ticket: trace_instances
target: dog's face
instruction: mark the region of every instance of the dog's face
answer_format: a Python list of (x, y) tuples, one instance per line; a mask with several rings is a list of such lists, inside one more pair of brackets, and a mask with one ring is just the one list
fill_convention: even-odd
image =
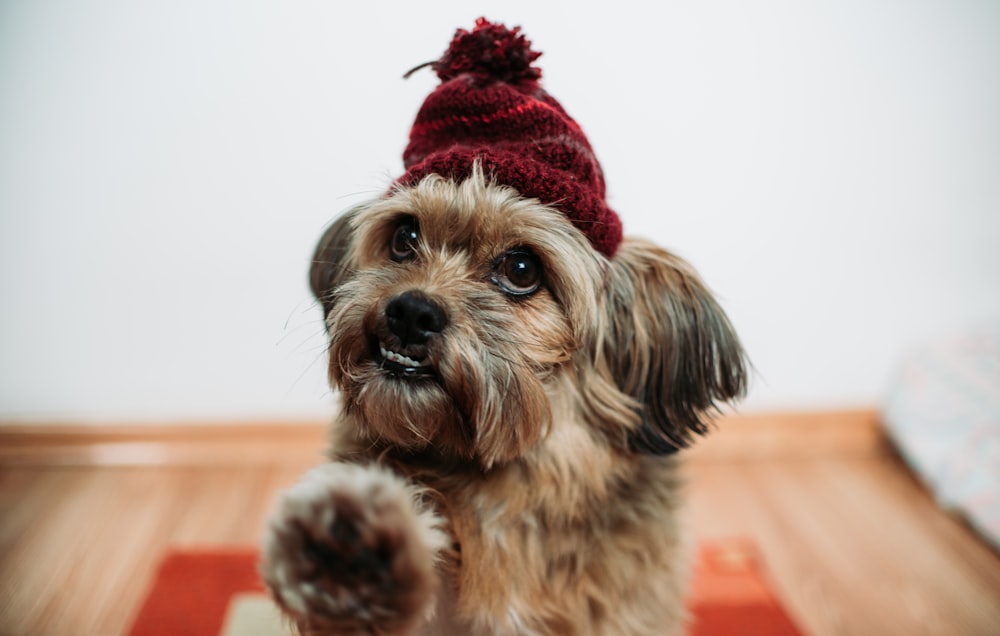
[(724, 315), (691, 271), (677, 259), (646, 244), (626, 244), (612, 261), (599, 254), (561, 212), (520, 197), (512, 189), (490, 184), (479, 172), (460, 184), (435, 176), (341, 216), (321, 240), (311, 272), (312, 289), (325, 309), (329, 343), (331, 383), (341, 390), (346, 414), (363, 440), (399, 450), (473, 461), (486, 468), (521, 456), (545, 434), (553, 417), (551, 398), (557, 387), (574, 386), (578, 416), (612, 443), (640, 452), (663, 453), (685, 444), (691, 431), (703, 432), (702, 413), (717, 401), (732, 398), (743, 390), (745, 375), (740, 347)]

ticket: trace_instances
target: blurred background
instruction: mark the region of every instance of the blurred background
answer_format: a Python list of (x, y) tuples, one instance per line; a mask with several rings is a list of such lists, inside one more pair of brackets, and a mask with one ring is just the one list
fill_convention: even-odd
[(757, 371), (742, 412), (877, 406), (900, 360), (925, 341), (998, 321), (1000, 309), (1000, 4), (989, 0), (797, 0), (674, 2), (340, 2), (329, 0), (147, 0), (4, 0), (0, 10), (0, 422), (130, 422), (322, 418), (330, 413), (333, 397), (326, 385), (321, 317), (305, 283), (311, 251), (327, 223), (343, 209), (380, 193), (402, 171), (401, 156), (415, 112), (437, 81), (430, 70), (402, 80), (405, 70), (440, 56), (457, 27), (470, 28), (478, 15), (522, 27), (542, 55), (543, 84), (584, 128), (606, 172), (610, 200), (630, 234), (649, 237), (690, 260), (715, 290), (743, 339)]

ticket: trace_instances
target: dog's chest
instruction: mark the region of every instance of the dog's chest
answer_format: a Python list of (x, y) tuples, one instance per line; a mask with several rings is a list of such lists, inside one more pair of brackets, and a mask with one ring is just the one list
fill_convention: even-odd
[[(545, 480), (521, 470), (512, 470), (511, 474), (495, 476), (491, 479), (449, 493), (450, 523), (460, 550), (460, 565), (450, 572), (444, 584), (431, 634), (492, 634), (583, 633), (570, 627), (569, 616), (589, 613), (585, 589), (597, 589), (595, 574), (603, 570), (600, 563), (611, 557), (606, 551), (611, 544), (602, 528), (593, 493), (585, 496), (580, 488), (567, 488), (563, 481)], [(544, 607), (545, 617), (540, 628), (539, 607)]]
[(614, 459), (561, 455), (562, 462), (533, 461), (482, 481), (468, 481), (446, 494), (454, 537), (460, 545), (461, 560), (442, 587), (435, 620), (428, 634), (618, 634), (645, 631), (626, 629), (622, 620), (635, 622), (637, 613), (660, 627), (650, 633), (671, 633), (663, 628), (683, 612), (678, 608), (684, 573), (682, 541), (678, 525), (679, 486), (674, 459), (638, 467), (634, 461), (620, 466)]

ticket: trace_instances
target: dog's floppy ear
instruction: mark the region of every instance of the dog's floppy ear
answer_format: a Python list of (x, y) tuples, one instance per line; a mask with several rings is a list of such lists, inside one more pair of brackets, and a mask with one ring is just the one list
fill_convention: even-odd
[(745, 394), (747, 373), (743, 349), (727, 317), (694, 270), (680, 258), (648, 242), (629, 239), (622, 244), (610, 265), (606, 302), (607, 328), (604, 333), (603, 356), (620, 390), (636, 401), (636, 408), (640, 409), (641, 423), (630, 435), (629, 442), (633, 451), (668, 455), (690, 444), (693, 435), (708, 432), (707, 417), (719, 404)]
[(345, 278), (349, 270), (347, 259), (347, 251), (353, 236), (353, 219), (361, 208), (353, 208), (337, 218), (324, 233), (315, 250), (310, 269), (309, 277), (311, 290), (323, 308), (324, 316), (328, 315), (333, 306), (333, 292)]

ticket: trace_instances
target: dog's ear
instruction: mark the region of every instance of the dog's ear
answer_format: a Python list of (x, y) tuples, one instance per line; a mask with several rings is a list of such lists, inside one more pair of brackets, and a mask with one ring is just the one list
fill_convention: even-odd
[(315, 250), (309, 273), (310, 287), (314, 295), (321, 304), (324, 312), (324, 316), (328, 315), (333, 306), (333, 292), (343, 281), (350, 270), (347, 254), (354, 232), (353, 219), (361, 208), (353, 208), (337, 218), (324, 233)]
[(629, 239), (622, 244), (610, 265), (606, 301), (607, 327), (602, 348), (605, 361), (620, 390), (634, 400), (640, 412), (641, 425), (630, 433), (629, 444), (638, 453), (669, 454), (691, 443), (693, 434), (703, 434), (708, 431), (707, 417), (722, 403), (745, 394), (747, 371), (743, 349), (726, 315), (693, 269), (680, 258), (648, 242)]

